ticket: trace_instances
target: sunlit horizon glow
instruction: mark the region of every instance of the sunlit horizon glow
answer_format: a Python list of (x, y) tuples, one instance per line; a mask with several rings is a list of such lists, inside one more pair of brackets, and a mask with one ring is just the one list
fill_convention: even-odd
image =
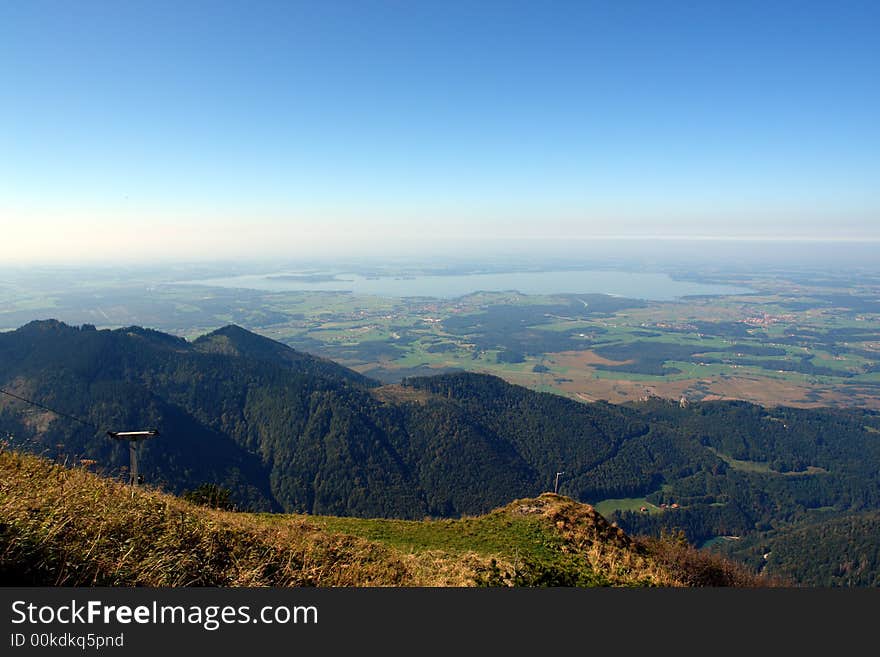
[(416, 6), (364, 2), (347, 6), (328, 4), (36, 2), (0, 6), (0, 264), (197, 260), (423, 252), (494, 247), (507, 240), (675, 240), (880, 241), (880, 121), (880, 46), (875, 33), (880, 5), (868, 2), (738, 3), (717, 7), (664, 3), (421, 3)]

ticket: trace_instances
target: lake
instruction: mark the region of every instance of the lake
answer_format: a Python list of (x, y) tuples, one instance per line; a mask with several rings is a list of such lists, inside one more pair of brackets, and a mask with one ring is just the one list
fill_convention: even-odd
[[(696, 295), (728, 295), (751, 293), (748, 288), (676, 280), (663, 273), (641, 273), (607, 270), (581, 270), (577, 271), (555, 271), (402, 276), (368, 277), (346, 272), (334, 272), (324, 276), (299, 272), (277, 272), (176, 282), (181, 284), (231, 288), (243, 288), (277, 292), (286, 291), (343, 291), (361, 295), (371, 295), (387, 297), (422, 297), (453, 298), (479, 291), (518, 291), (525, 294), (598, 293), (637, 299), (665, 301)], [(336, 280), (322, 280), (334, 276)]]

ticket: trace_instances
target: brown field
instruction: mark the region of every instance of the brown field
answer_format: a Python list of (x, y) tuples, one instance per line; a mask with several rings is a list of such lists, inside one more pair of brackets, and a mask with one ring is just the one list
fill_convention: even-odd
[[(880, 410), (880, 400), (869, 395), (856, 394), (833, 387), (808, 387), (770, 378), (736, 377), (690, 379), (653, 382), (601, 379), (595, 379), (588, 376), (580, 377), (570, 372), (566, 376), (573, 381), (556, 384), (560, 391), (583, 401), (605, 400), (614, 403), (620, 403), (642, 399), (649, 395), (678, 400), (683, 396), (691, 401), (742, 400), (766, 406), (822, 407), (826, 406), (859, 406)], [(811, 390), (818, 395), (818, 399), (810, 399), (807, 395)]]
[(591, 350), (585, 350), (581, 351), (573, 351), (557, 352), (552, 354), (548, 354), (546, 360), (551, 363), (566, 368), (582, 369), (588, 366), (597, 364), (611, 366), (631, 364), (634, 360), (616, 361), (607, 359), (600, 356)]
[[(738, 376), (719, 374), (697, 378), (677, 379), (658, 378), (629, 380), (625, 372), (617, 372), (618, 378), (596, 378), (596, 365), (624, 365), (633, 361), (617, 361), (604, 358), (590, 350), (547, 353), (540, 362), (552, 370), (544, 373), (533, 372), (530, 364), (522, 369), (485, 367), (475, 369), (499, 376), (511, 383), (534, 389), (549, 389), (578, 400), (588, 402), (603, 400), (613, 403), (633, 402), (653, 396), (677, 400), (685, 397), (690, 401), (740, 400), (767, 406), (790, 406), (807, 408), (837, 406), (846, 407), (859, 407), (880, 410), (880, 400), (873, 389), (852, 385), (809, 384), (782, 378), (744, 373)], [(397, 386), (386, 386), (374, 392), (375, 396), (386, 401), (401, 400), (424, 402), (423, 398), (414, 398), (410, 392)], [(452, 361), (443, 364), (434, 363), (434, 367), (448, 366), (455, 367), (460, 364)], [(363, 371), (370, 370), (374, 363), (354, 368)], [(386, 361), (382, 365), (394, 370), (394, 363)]]
[(568, 396), (586, 402), (604, 400), (613, 403), (636, 401), (652, 395), (677, 400), (686, 397), (689, 401), (743, 400), (769, 407), (783, 405), (800, 407), (855, 406), (880, 410), (880, 400), (873, 391), (856, 386), (807, 384), (775, 377), (744, 374), (740, 376), (718, 375), (684, 379), (664, 379), (660, 378), (628, 380), (624, 372), (617, 373), (621, 378), (597, 378), (595, 365), (622, 365), (633, 361), (616, 361), (603, 358), (591, 350), (549, 353), (542, 362), (551, 367), (553, 371), (541, 374), (529, 372), (499, 372), (507, 381), (529, 387), (551, 387)]

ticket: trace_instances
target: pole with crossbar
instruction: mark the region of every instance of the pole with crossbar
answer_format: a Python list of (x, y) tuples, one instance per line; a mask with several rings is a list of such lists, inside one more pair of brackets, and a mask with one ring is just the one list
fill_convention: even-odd
[(138, 487), (138, 482), (137, 445), (140, 441), (158, 436), (159, 434), (158, 430), (146, 430), (144, 431), (134, 431), (118, 432), (108, 431), (107, 434), (110, 438), (118, 440), (127, 440), (129, 443), (129, 456), (130, 460), (129, 467), (129, 482), (132, 487)]

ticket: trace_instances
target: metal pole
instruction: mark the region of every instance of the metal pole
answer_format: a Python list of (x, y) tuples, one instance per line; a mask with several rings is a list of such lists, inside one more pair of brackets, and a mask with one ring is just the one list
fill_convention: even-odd
[(137, 457), (136, 440), (129, 440), (130, 460), (130, 475), (132, 487), (138, 487), (138, 470)]
[(138, 441), (158, 436), (159, 430), (147, 430), (145, 431), (126, 431), (120, 432), (108, 431), (107, 435), (113, 439), (129, 441), (129, 467), (130, 483), (132, 487), (137, 487), (139, 477), (137, 461), (137, 445)]

